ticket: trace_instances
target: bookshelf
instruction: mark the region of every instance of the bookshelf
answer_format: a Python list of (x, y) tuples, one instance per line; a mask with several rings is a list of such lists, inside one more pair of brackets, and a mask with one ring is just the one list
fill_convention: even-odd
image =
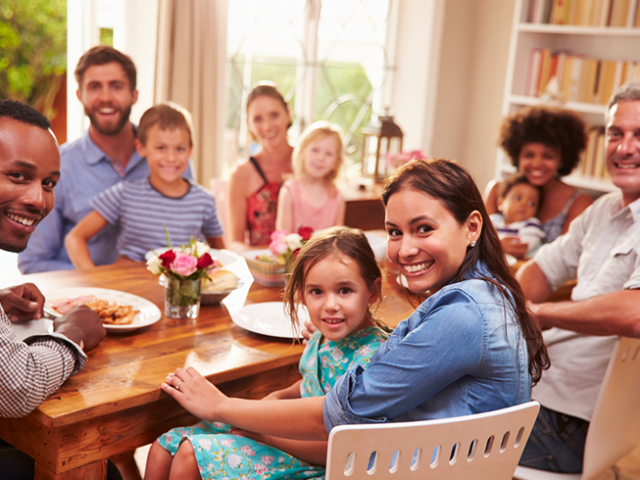
[[(505, 117), (525, 106), (545, 104), (566, 108), (580, 114), (590, 128), (603, 126), (606, 107), (602, 103), (607, 93), (598, 93), (598, 82), (604, 86), (605, 81), (599, 79), (599, 75), (604, 75), (605, 64), (617, 66), (615, 81), (636, 78), (640, 73), (640, 28), (635, 27), (640, 0), (590, 0), (598, 9), (603, 9), (602, 18), (608, 17), (610, 24), (613, 10), (623, 4), (628, 20), (621, 20), (628, 26), (624, 27), (558, 24), (550, 23), (563, 16), (553, 11), (557, 4), (571, 10), (573, 2), (591, 2), (588, 0), (516, 0), (502, 112)], [(542, 82), (535, 66), (534, 52), (545, 49), (554, 55), (563, 54), (563, 60), (557, 63), (562, 66), (565, 58), (590, 59), (597, 67), (593, 83), (588, 85), (587, 92), (591, 87), (591, 101), (577, 101), (560, 88), (563, 80), (562, 68), (558, 67), (555, 87), (549, 83), (542, 89), (537, 88)], [(606, 177), (584, 173), (584, 160), (571, 175), (564, 177), (564, 181), (581, 189), (594, 196), (616, 189)], [(515, 171), (508, 157), (498, 148), (495, 171), (496, 178), (501, 178)], [(535, 9), (539, 10), (536, 23), (530, 22)], [(585, 80), (579, 78), (569, 79), (567, 85)], [(540, 12), (546, 8), (546, 19), (540, 17)], [(567, 9), (564, 19), (575, 14)], [(541, 2), (546, 3), (546, 7), (541, 7)]]

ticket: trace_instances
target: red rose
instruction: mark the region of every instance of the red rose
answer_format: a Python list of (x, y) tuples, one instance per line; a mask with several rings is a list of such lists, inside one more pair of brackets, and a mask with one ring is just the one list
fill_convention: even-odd
[(197, 267), (198, 270), (206, 269), (207, 268), (213, 265), (214, 265), (215, 262), (209, 254), (210, 253), (204, 253), (203, 255), (198, 258)]
[(300, 251), (300, 248), (295, 249), (292, 253), (292, 258), (295, 259), (296, 259)]
[(160, 260), (162, 261), (162, 265), (163, 267), (168, 269), (175, 259), (176, 257), (176, 253), (171, 249), (170, 249), (163, 253), (164, 254), (159, 255)]
[(311, 237), (313, 233), (313, 229), (310, 227), (300, 227), (298, 230), (298, 234), (301, 236), (304, 241), (308, 241)]

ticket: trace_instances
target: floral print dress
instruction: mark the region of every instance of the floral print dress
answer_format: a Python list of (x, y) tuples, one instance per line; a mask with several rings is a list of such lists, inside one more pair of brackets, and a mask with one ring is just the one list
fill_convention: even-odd
[[(160, 445), (174, 455), (182, 441), (188, 439), (193, 447), (202, 478), (227, 480), (244, 479), (324, 479), (324, 467), (309, 464), (278, 449), (254, 440), (229, 433), (233, 427), (224, 423), (202, 421), (193, 426), (176, 428), (161, 436), (158, 440)], [(366, 366), (374, 352), (387, 338), (387, 334), (377, 327), (368, 327), (351, 334), (338, 341), (328, 341), (321, 345), (322, 337), (318, 330), (314, 333), (301, 358), (299, 366), (303, 379), (301, 386), (301, 397), (324, 396), (332, 387), (338, 377), (342, 375), (351, 367), (357, 365)]]

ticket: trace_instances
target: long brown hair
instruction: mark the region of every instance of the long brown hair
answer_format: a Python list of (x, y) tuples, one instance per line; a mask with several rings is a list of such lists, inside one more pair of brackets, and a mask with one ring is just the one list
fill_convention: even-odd
[[(550, 362), (540, 329), (526, 307), (525, 299), (521, 287), (510, 272), (497, 234), (486, 211), (481, 195), (469, 173), (462, 167), (452, 161), (441, 159), (415, 159), (396, 170), (386, 178), (383, 186), (382, 197), (385, 208), (391, 195), (400, 191), (409, 189), (424, 193), (442, 202), (460, 225), (464, 224), (472, 212), (479, 211), (483, 221), (481, 232), (475, 246), (467, 249), (465, 258), (451, 282), (461, 282), (470, 274), (476, 278), (480, 278), (491, 283), (513, 307), (527, 345), (529, 356), (529, 371), (534, 385), (540, 380), (543, 370), (549, 368)], [(483, 263), (493, 278), (481, 275), (477, 269), (479, 262)]]
[[(299, 328), (299, 320), (297, 312), (297, 305), (301, 302), (299, 293), (303, 292), (307, 275), (311, 268), (322, 260), (332, 255), (336, 255), (348, 258), (358, 265), (361, 276), (370, 291), (375, 285), (377, 279), (381, 279), (381, 272), (369, 243), (362, 230), (341, 226), (336, 226), (315, 234), (300, 250), (295, 260), (290, 278), (284, 292), (283, 299), (286, 312), (290, 315), (294, 332)], [(368, 310), (368, 314), (375, 325), (387, 331), (388, 327), (381, 323)]]

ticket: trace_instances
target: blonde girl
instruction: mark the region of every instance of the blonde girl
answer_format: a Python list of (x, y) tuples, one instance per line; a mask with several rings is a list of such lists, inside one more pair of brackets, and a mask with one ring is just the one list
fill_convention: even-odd
[[(316, 330), (304, 351), (299, 366), (302, 379), (286, 389), (274, 392), (262, 400), (270, 401), (324, 396), (333, 386), (337, 378), (353, 367), (365, 367), (376, 350), (387, 338), (384, 327), (376, 323), (368, 307), (380, 298), (381, 274), (367, 240), (362, 231), (345, 227), (335, 227), (315, 235), (302, 249), (297, 257), (291, 279), (284, 294), (284, 303), (291, 314), (293, 326), (297, 326), (297, 308), (300, 303), (305, 305)], [(148, 458), (146, 476), (155, 479), (191, 479), (236, 478), (259, 479), (271, 477), (284, 478), (323, 478), (326, 453), (326, 441), (292, 440), (235, 430), (229, 425), (203, 421), (192, 427), (174, 429), (158, 439), (153, 445)], [(174, 374), (170, 374), (162, 388), (191, 411), (190, 405), (182, 402), (182, 397), (175, 395), (189, 392)]]
[(276, 229), (292, 233), (302, 226), (310, 227), (318, 231), (332, 226), (344, 224), (345, 212), (345, 203), (335, 184), (343, 160), (342, 153), (342, 134), (340, 128), (332, 123), (322, 121), (311, 124), (302, 134), (298, 145), (294, 151), (294, 178), (285, 182), (279, 194)]

